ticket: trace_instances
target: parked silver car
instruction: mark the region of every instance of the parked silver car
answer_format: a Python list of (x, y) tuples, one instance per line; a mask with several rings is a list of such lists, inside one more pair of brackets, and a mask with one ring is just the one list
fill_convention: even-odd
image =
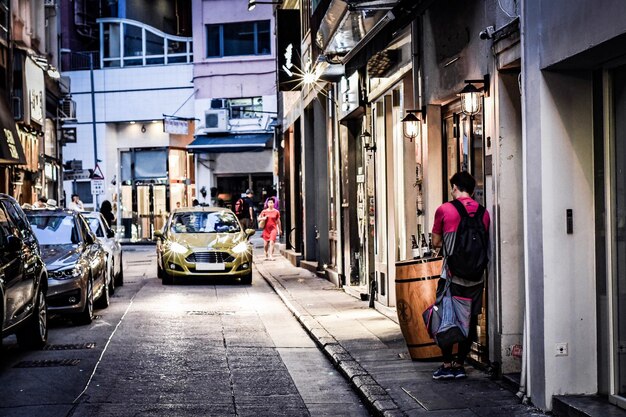
[(104, 248), (108, 255), (107, 260), (107, 271), (109, 278), (109, 288), (111, 295), (116, 287), (123, 285), (123, 258), (121, 246), (113, 230), (108, 225), (101, 213), (97, 212), (84, 212), (83, 215), (87, 221), (91, 230), (96, 236)]
[(109, 304), (109, 290), (106, 271), (106, 261), (107, 253), (89, 228), (83, 216), (77, 211), (59, 209), (25, 210), (25, 212), (39, 243), (48, 274), (48, 285), (47, 300), (50, 312), (70, 314), (78, 324), (89, 324), (93, 319), (94, 302), (97, 300), (99, 307), (106, 308)]

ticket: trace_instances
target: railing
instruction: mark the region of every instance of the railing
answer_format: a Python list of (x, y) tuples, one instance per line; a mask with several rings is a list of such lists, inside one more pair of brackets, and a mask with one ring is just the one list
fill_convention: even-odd
[(189, 63), (193, 62), (192, 38), (169, 35), (155, 28), (134, 20), (117, 18), (103, 18), (98, 20), (100, 32), (100, 68), (159, 65), (165, 65), (179, 63)]

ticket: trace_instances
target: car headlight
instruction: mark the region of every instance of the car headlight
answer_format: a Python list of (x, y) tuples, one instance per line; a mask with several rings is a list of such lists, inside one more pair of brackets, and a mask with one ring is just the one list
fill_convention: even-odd
[(84, 268), (80, 265), (77, 265), (72, 268), (50, 272), (49, 274), (51, 278), (58, 279), (69, 279), (78, 278), (82, 276), (84, 272)]
[(242, 241), (232, 248), (232, 251), (237, 254), (240, 254), (245, 252), (248, 251), (249, 247), (248, 243), (244, 241)]
[(177, 242), (172, 242), (170, 245), (170, 250), (178, 254), (184, 254), (188, 252), (188, 248), (182, 245)]

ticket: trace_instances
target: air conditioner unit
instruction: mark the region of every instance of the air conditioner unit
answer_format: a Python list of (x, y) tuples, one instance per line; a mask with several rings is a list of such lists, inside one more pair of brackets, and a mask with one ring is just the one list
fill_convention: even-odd
[(70, 96), (67, 96), (60, 100), (58, 112), (58, 117), (63, 120), (69, 120), (76, 119), (76, 103), (72, 100)]
[(230, 128), (229, 124), (228, 111), (227, 109), (213, 109), (205, 111), (205, 121), (204, 128), (201, 129), (202, 133), (212, 133), (227, 132)]
[(211, 99), (211, 104), (210, 108), (213, 109), (224, 109), (228, 108), (228, 99), (220, 98), (218, 99)]
[(47, 7), (56, 7), (56, 0), (44, 0), (44, 6)]

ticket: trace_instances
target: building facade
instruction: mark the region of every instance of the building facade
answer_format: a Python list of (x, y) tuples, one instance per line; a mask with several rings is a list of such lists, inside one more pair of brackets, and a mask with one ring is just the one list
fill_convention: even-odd
[(68, 33), (60, 39), (64, 54), (63, 73), (70, 77), (73, 86), (72, 103), (75, 108), (75, 118), (66, 120), (64, 126), (75, 131), (76, 142), (65, 144), (64, 159), (67, 164), (64, 186), (67, 203), (71, 194), (78, 194), (87, 209), (97, 209), (104, 199), (111, 202), (117, 215), (117, 226), (124, 241), (152, 240), (153, 232), (162, 227), (169, 212), (177, 206), (189, 206), (196, 195), (194, 160), (185, 147), (192, 141), (194, 128), (193, 95), (193, 50), (191, 34), (191, 4), (184, 2), (133, 2), (119, 1), (106, 8), (98, 8), (88, 2), (68, 2), (64, 3), (63, 23)]
[[(584, 0), (571, 7), (567, 2), (510, 1), (284, 1), (277, 16), (279, 55), (279, 80), (283, 146), (278, 150), (281, 190), (288, 205), (286, 253), (295, 262), (314, 265), (315, 270), (397, 321), (395, 281), (399, 265), (412, 258), (411, 235), (428, 237), (436, 208), (450, 198), (449, 178), (460, 169), (470, 172), (478, 180), (474, 196), (491, 214), (491, 256), (478, 335), (470, 357), (497, 374), (523, 373), (527, 395), (536, 406), (549, 411), (556, 396), (571, 394), (599, 394), (620, 407), (625, 405), (624, 315), (621, 232), (622, 156), (621, 147), (624, 38), (623, 5), (615, 0), (599, 6)], [(301, 25), (299, 41), (286, 42), (281, 36), (281, 11), (299, 12)], [(459, 94), (471, 85), (479, 96), (472, 109)], [(289, 44), (302, 57), (295, 71), (289, 65)], [(402, 122), (409, 113), (420, 118), (418, 133)], [(579, 30), (582, 21), (589, 31)]]
[(236, 200), (248, 189), (253, 190), (257, 210), (261, 210), (266, 197), (276, 195), (277, 173), (274, 164), (274, 135), (276, 123), (276, 40), (274, 32), (274, 12), (272, 7), (263, 5), (249, 11), (245, 1), (209, 0), (193, 0), (194, 67), (193, 72), (195, 117), (197, 121), (194, 140), (187, 148), (196, 155), (196, 178), (199, 192), (198, 197), (200, 203), (233, 207)]
[(2, 90), (0, 108), (3, 130), (0, 141), (0, 191), (12, 195), (22, 204), (31, 204), (42, 197), (58, 200), (61, 188), (61, 149), (59, 142), (60, 117), (58, 111), (63, 97), (70, 92), (67, 80), (61, 78), (57, 69), (59, 53), (55, 40), (59, 30), (59, 10), (56, 4), (46, 4), (42, 1), (2, 1), (0, 5), (2, 20), (0, 24), (0, 53), (2, 60), (0, 67), (0, 86)]

